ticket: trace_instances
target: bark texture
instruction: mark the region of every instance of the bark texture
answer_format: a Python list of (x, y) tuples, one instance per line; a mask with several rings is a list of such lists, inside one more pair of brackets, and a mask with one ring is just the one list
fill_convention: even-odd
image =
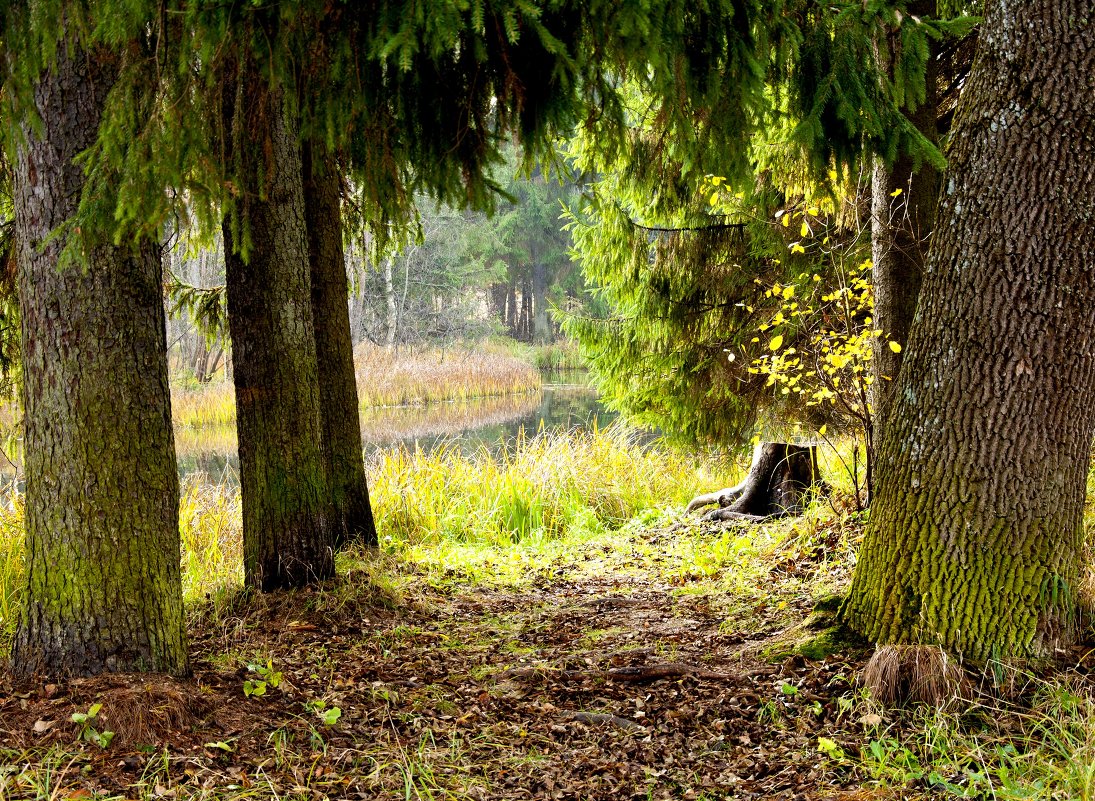
[(64, 236), (47, 242), (49, 235), (75, 213), (84, 184), (83, 171), (72, 160), (95, 141), (104, 100), (114, 80), (112, 60), (69, 46), (35, 88), (34, 101), (43, 124), (38, 134), (29, 124), (15, 164), (15, 206), (24, 375), (26, 506), (26, 605), (14, 642), (13, 669), (16, 674), (81, 675), (118, 671), (188, 672), (181, 592), (178, 490), (168, 382), (160, 252), (155, 242), (133, 247), (95, 246), (83, 261), (58, 269)]
[(246, 582), (264, 591), (309, 583), (334, 575), (333, 538), (329, 515), (329, 489), (321, 426), (320, 399), (300, 147), (279, 99), (254, 82), (244, 86), (235, 100), (232, 121), (243, 150), (237, 157), (247, 176), (263, 176), (263, 194), (249, 188), (242, 201), (241, 216), (249, 234), (250, 252), (244, 259), (232, 224), (224, 225), (228, 316), (232, 341), (243, 512), (243, 533)]
[(366, 482), (348, 304), (349, 291), (343, 255), (339, 177), (334, 159), (324, 155), (321, 145), (306, 144), (304, 148), (304, 195), (311, 264), (312, 306), (316, 340), (321, 418), (327, 461), (332, 507), (332, 522), (336, 548), (350, 541), (376, 546), (378, 540)]
[[(939, 172), (927, 162), (917, 166), (909, 155), (901, 155), (890, 167), (880, 158), (875, 159), (872, 177), (872, 248), (875, 327), (885, 332), (873, 342), (872, 363), (872, 443), (876, 446), (882, 439), (920, 291), (930, 235), (934, 226), (939, 190)], [(907, 115), (916, 128), (932, 142), (937, 142), (937, 71), (934, 58), (928, 61), (925, 102)], [(908, 5), (909, 14), (934, 18), (937, 0), (916, 0)], [(890, 339), (899, 343), (903, 351), (895, 353), (888, 345)]]
[(686, 513), (716, 503), (721, 507), (707, 514), (704, 518), (711, 521), (726, 520), (740, 520), (755, 522), (802, 514), (808, 491), (821, 485), (815, 447), (773, 442), (765, 442), (756, 447), (751, 468), (745, 479), (736, 486), (694, 498), (688, 505)]
[(977, 58), (958, 112), (934, 237), (892, 416), (881, 448), (877, 495), (844, 616), (852, 626), (877, 642), (937, 643), (970, 659), (1046, 654), (1072, 636), (1083, 532), (1082, 513), (1095, 414), (1095, 273), (1087, 262), (1095, 248), (1095, 226), (1090, 198), (1095, 196), (1095, 125), (1092, 77), (1095, 73), (1095, 30), (1090, 3), (1073, 0), (996, 0), (988, 4)]

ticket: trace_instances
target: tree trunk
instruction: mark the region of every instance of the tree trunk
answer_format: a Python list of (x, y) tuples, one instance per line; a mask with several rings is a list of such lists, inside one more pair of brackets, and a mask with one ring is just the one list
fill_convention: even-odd
[(519, 330), (519, 340), (526, 342), (532, 342), (532, 328), (531, 324), (532, 310), (532, 281), (530, 273), (526, 273), (523, 277), (521, 289), (521, 298)]
[(61, 43), (56, 64), (39, 79), (33, 98), (43, 126), (26, 125), (15, 165), (15, 206), (24, 374), (26, 509), (26, 604), (14, 642), (13, 671), (19, 675), (86, 675), (109, 671), (150, 671), (185, 674), (188, 666), (181, 593), (178, 488), (168, 386), (161, 261), (158, 243), (94, 247), (77, 263), (58, 268), (64, 237), (47, 241), (52, 232), (76, 212), (84, 182), (83, 168), (72, 161), (94, 142), (104, 101), (114, 79), (114, 60)]
[[(868, 459), (873, 460), (875, 451), (882, 438), (919, 294), (930, 235), (934, 226), (939, 189), (939, 172), (927, 162), (916, 166), (911, 156), (902, 155), (888, 168), (881, 158), (875, 158), (872, 180), (872, 247), (874, 299), (874, 325), (884, 333), (874, 340), (872, 356), (872, 430), (870, 434)], [(933, 143), (937, 141), (937, 67), (933, 57), (928, 61), (925, 102), (907, 115), (917, 129)], [(936, 13), (936, 0), (916, 0), (907, 7), (910, 14), (933, 18)], [(889, 340), (897, 342), (903, 350), (895, 353), (889, 346)]]
[(329, 496), (326, 461), (323, 449), (316, 347), (299, 141), (287, 120), (280, 99), (253, 80), (242, 84), (234, 124), (245, 152), (237, 155), (249, 181), (265, 170), (263, 196), (249, 190), (242, 199), (241, 217), (251, 239), (249, 258), (243, 259), (232, 223), (224, 224), (228, 311), (236, 395), (246, 582), (264, 591), (309, 583), (333, 575), (333, 536), (328, 518)]
[(497, 318), (502, 325), (506, 325), (506, 303), (508, 286), (503, 283), (492, 283), (489, 288), (489, 302), (492, 315)]
[(688, 505), (686, 512), (717, 503), (720, 508), (707, 514), (705, 520), (740, 520), (754, 522), (802, 514), (808, 491), (822, 485), (817, 462), (816, 447), (767, 442), (756, 446), (750, 472), (744, 480), (736, 486), (694, 498)]
[(517, 310), (516, 277), (512, 274), (510, 274), (507, 290), (507, 313), (506, 324), (511, 336), (518, 339), (518, 314)]
[(552, 335), (548, 313), (547, 294), (548, 273), (547, 266), (538, 262), (532, 266), (533, 304), (533, 321), (532, 332), (534, 341), (543, 344), (551, 341)]
[(335, 160), (321, 154), (319, 145), (309, 144), (304, 147), (304, 195), (311, 261), (312, 303), (319, 374), (320, 406), (333, 512), (335, 547), (340, 547), (349, 541), (376, 545), (378, 540), (367, 488), (348, 306), (349, 291), (343, 255), (339, 177)]
[(939, 644), (972, 660), (1050, 653), (1073, 636), (1083, 534), (1082, 514), (1095, 414), (1095, 272), (1086, 264), (1095, 246), (1089, 198), (1095, 196), (1094, 121), (1090, 79), (1095, 72), (1095, 27), (1076, 22), (1091, 14), (1088, 2), (997, 0), (988, 4), (976, 61), (961, 103), (949, 153), (950, 163), (919, 304), (880, 457), (877, 495), (844, 615), (851, 625), (875, 641)]
[(390, 349), (396, 341), (399, 317), (393, 280), (392, 263), (392, 258), (386, 256), (382, 263), (387, 316), (385, 345)]

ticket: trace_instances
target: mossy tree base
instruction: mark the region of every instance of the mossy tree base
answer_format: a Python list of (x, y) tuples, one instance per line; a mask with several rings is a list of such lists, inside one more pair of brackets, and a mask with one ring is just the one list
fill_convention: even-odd
[(1095, 242), (1090, 207), (1075, 200), (1095, 196), (1090, 144), (1095, 138), (1090, 79), (1095, 70), (1095, 27), (1074, 22), (1091, 17), (1089, 2), (1049, 0), (996, 0), (987, 4), (975, 64), (964, 89), (948, 151), (949, 164), (921, 295), (880, 452), (871, 515), (843, 618), (874, 642), (937, 645), (969, 662), (1050, 656), (1073, 640), (1084, 534), (1082, 518), (1095, 416), (1095, 273), (1088, 264)]

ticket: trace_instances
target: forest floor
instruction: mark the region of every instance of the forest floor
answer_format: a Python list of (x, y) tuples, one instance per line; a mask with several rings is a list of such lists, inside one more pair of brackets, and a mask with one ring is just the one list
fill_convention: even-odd
[[(885, 713), (856, 686), (868, 650), (845, 643), (836, 656), (810, 651), (812, 614), (819, 597), (846, 584), (850, 528), (831, 517), (777, 530), (676, 522), (624, 529), (529, 564), (518, 584), (493, 582), (489, 562), (472, 569), (444, 569), (387, 558), (348, 560), (341, 576), (323, 587), (260, 597), (240, 595), (228, 605), (194, 610), (191, 617), (192, 678), (108, 677), (18, 688), (0, 671), (0, 799), (314, 799), (333, 798), (472, 799), (807, 799), (936, 798), (942, 788), (955, 797), (993, 797), (1007, 783), (989, 771), (985, 752), (951, 750), (934, 767), (926, 764), (923, 715)], [(106, 729), (116, 733), (105, 748), (94, 741)], [(94, 717), (80, 722), (71, 719), (101, 704)]]

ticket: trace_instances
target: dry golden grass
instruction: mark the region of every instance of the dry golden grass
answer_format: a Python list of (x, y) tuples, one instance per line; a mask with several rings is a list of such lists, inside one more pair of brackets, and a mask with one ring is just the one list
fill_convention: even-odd
[(961, 667), (939, 647), (922, 645), (886, 645), (878, 648), (864, 669), (863, 682), (874, 698), (886, 707), (890, 707), (913, 703), (924, 703), (934, 707), (943, 708), (971, 697), (970, 682)]
[(514, 395), (535, 391), (541, 387), (539, 372), (531, 366), (513, 357), (501, 354), (461, 349), (414, 352), (390, 350), (364, 344), (356, 349), (355, 358), (359, 400), (362, 407), (395, 406), (484, 397)]
[[(482, 398), (510, 397), (532, 393), (542, 387), (539, 372), (529, 364), (507, 354), (461, 348), (415, 352), (406, 350), (396, 351), (364, 344), (355, 353), (356, 377), (360, 405), (362, 409), (426, 404)], [(198, 387), (175, 387), (172, 396), (172, 414), (177, 427), (197, 428), (229, 424), (235, 421), (234, 390), (231, 381), (217, 380)]]

